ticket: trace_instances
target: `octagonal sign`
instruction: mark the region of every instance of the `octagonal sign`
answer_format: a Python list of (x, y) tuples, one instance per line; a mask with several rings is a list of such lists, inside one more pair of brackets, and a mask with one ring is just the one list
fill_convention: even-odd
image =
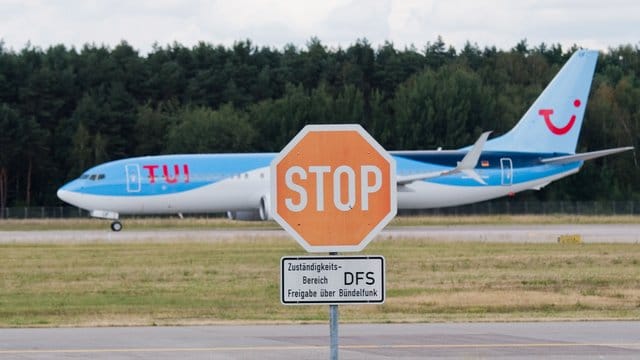
[(395, 161), (360, 125), (308, 125), (299, 132), (271, 163), (271, 203), (275, 220), (309, 252), (330, 252), (361, 251), (393, 218), (397, 212), (396, 194)]

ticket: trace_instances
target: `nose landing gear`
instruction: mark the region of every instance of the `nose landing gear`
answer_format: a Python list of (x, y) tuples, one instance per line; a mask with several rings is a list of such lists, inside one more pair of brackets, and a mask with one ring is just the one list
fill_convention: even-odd
[(113, 221), (110, 226), (112, 231), (117, 232), (121, 231), (123, 227), (123, 225), (118, 221)]

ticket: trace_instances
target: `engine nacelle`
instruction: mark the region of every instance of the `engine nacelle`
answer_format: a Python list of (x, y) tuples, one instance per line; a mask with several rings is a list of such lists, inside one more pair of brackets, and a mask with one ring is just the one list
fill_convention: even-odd
[(230, 210), (226, 212), (227, 218), (231, 220), (248, 221), (264, 221), (273, 220), (271, 209), (270, 198), (269, 194), (265, 194), (267, 195), (262, 196), (256, 210)]
[(231, 220), (248, 221), (256, 221), (261, 220), (259, 212), (259, 210), (235, 210), (233, 211), (227, 211), (227, 218)]
[(271, 209), (271, 205), (270, 196), (268, 193), (261, 198), (260, 203), (259, 212), (260, 220), (265, 221), (269, 220), (273, 220)]

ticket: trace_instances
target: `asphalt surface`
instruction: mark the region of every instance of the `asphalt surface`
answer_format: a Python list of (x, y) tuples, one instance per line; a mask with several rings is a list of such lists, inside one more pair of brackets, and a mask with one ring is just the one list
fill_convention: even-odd
[[(483, 359), (640, 359), (640, 322), (553, 322), (549, 323), (473, 323), (439, 324), (344, 324), (339, 327), (339, 359), (391, 359), (458, 358)], [(194, 327), (78, 328), (35, 329), (0, 329), (0, 358), (5, 359), (267, 359), (329, 359), (329, 325), (255, 325), (239, 326), (222, 325)]]
[[(377, 239), (426, 238), (441, 241), (523, 242), (536, 243), (557, 242), (560, 235), (580, 235), (583, 242), (590, 243), (616, 242), (627, 243), (640, 243), (640, 224), (565, 224), (563, 225), (465, 225), (443, 226), (393, 227), (383, 230)], [(289, 237), (283, 230), (255, 229), (172, 229), (150, 230), (131, 230), (125, 229), (118, 233), (108, 230), (108, 225), (105, 221), (105, 230), (20, 231), (0, 231), (0, 243), (22, 243), (91, 242), (99, 241), (112, 242), (173, 241), (180, 240), (203, 241), (207, 242), (242, 238)]]

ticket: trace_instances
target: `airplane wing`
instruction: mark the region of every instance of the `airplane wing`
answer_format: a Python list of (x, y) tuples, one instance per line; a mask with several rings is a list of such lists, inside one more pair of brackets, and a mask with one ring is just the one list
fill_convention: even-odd
[(593, 159), (609, 155), (626, 151), (634, 149), (634, 147), (631, 146), (627, 147), (622, 147), (590, 152), (571, 155), (562, 156), (550, 158), (542, 159), (540, 161), (547, 164), (564, 164), (573, 162)]
[(455, 168), (447, 170), (432, 172), (422, 173), (404, 176), (397, 176), (397, 185), (405, 185), (417, 181), (440, 177), (462, 172), (479, 183), (486, 185), (486, 183), (478, 174), (474, 169), (476, 167), (483, 148), (491, 132), (491, 131), (482, 133), (473, 146), (460, 162), (459, 161)]
[(452, 170), (445, 170), (447, 171), (442, 171), (423, 173), (405, 176), (397, 176), (396, 181), (398, 185), (405, 185), (411, 183), (415, 181), (425, 180), (438, 177), (447, 175), (452, 173)]

